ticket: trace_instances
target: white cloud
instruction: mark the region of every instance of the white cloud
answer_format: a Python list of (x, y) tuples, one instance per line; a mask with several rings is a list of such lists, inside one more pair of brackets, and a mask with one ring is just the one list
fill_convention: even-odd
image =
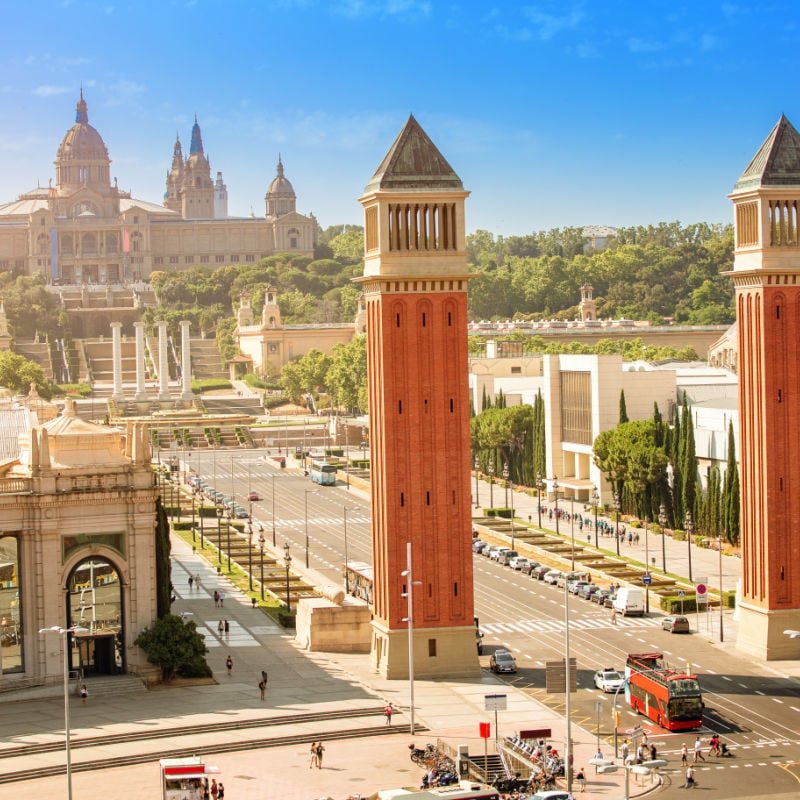
[(331, 7), (332, 13), (351, 19), (358, 19), (377, 16), (410, 19), (429, 16), (432, 10), (432, 4), (426, 0), (337, 0)]
[(33, 94), (40, 97), (48, 97), (58, 95), (65, 94), (71, 91), (71, 87), (42, 84), (33, 89)]
[(577, 6), (567, 10), (561, 15), (542, 10), (539, 6), (524, 6), (523, 13), (535, 30), (536, 36), (542, 40), (548, 40), (564, 31), (578, 27), (585, 17), (584, 12)]
[(650, 39), (644, 39), (636, 37), (628, 38), (627, 44), (628, 48), (631, 53), (640, 54), (659, 52), (664, 49), (664, 43)]

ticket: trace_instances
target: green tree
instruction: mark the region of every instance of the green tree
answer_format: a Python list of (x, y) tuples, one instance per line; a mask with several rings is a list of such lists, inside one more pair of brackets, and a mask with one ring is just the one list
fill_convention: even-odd
[(329, 245), (335, 257), (349, 259), (355, 261), (360, 261), (364, 255), (364, 231), (361, 226), (349, 225), (347, 230), (329, 240)]
[(692, 513), (693, 517), (697, 518), (696, 502), (698, 477), (694, 435), (694, 428), (688, 405), (686, 393), (684, 391), (681, 413), (681, 442), (679, 454), (682, 479), (682, 502), (684, 510)]
[(621, 424), (628, 422), (629, 420), (626, 407), (626, 402), (625, 398), (624, 389), (621, 389), (619, 399), (619, 418), (618, 423)]
[(49, 399), (51, 395), (51, 387), (45, 376), (44, 372), (38, 364), (18, 354), (8, 351), (0, 352), (0, 386), (4, 386), (17, 394), (27, 394), (30, 388), (31, 383), (35, 384), (37, 390), (42, 397)]
[(729, 542), (737, 545), (739, 538), (740, 499), (738, 466), (736, 456), (736, 443), (732, 421), (729, 421), (728, 440), (728, 450), (722, 497), (722, 528)]
[(368, 402), (366, 336), (356, 336), (349, 343), (336, 345), (332, 351), (328, 370), (325, 377), (325, 382), (336, 406), (347, 409), (353, 413), (367, 410)]
[(148, 661), (161, 669), (162, 680), (169, 681), (178, 674), (189, 677), (210, 676), (211, 672), (205, 660), (206, 648), (203, 636), (198, 633), (196, 625), (192, 620), (185, 621), (180, 617), (170, 613), (154, 621), (152, 626), (146, 628), (139, 634), (134, 643), (144, 651)]
[(157, 617), (162, 618), (170, 613), (172, 588), (170, 570), (170, 558), (171, 548), (169, 523), (166, 512), (160, 497), (156, 501), (156, 522), (154, 534), (155, 540), (156, 605)]

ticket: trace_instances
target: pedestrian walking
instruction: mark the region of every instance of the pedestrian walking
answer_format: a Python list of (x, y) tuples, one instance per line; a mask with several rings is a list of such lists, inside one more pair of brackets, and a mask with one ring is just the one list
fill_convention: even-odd
[(199, 573), (195, 575), (194, 582), (196, 587), (198, 591), (201, 589), (201, 577)]
[(320, 770), (322, 767), (323, 756), (325, 749), (321, 741), (317, 743), (316, 751), (317, 759), (317, 765)]
[(224, 596), (224, 591), (220, 590), (219, 593), (219, 605), (220, 607), (224, 607), (224, 600), (225, 594)]
[(214, 604), (215, 602), (215, 607), (218, 607), (219, 605), (220, 596), (218, 591), (216, 589), (213, 594)]
[(688, 750), (687, 745), (683, 742), (681, 749), (681, 761), (682, 765), (686, 766), (688, 759)]
[(218, 794), (217, 796), (218, 800), (224, 800), (224, 796), (225, 792), (223, 783), (221, 781), (218, 785)]
[(657, 759), (657, 750), (655, 744), (651, 744), (649, 750), (650, 748), (650, 759), (654, 761)]
[(684, 784), (681, 788), (693, 788), (696, 784), (694, 777), (694, 772), (691, 765), (686, 768), (686, 779)]
[(268, 682), (268, 674), (266, 670), (261, 670), (261, 674), (262, 679), (266, 685)]
[(266, 682), (263, 679), (258, 683), (258, 687), (260, 691), (260, 698), (263, 702), (265, 699)]
[(189, 575), (188, 582), (190, 592), (192, 591), (194, 582), (194, 579), (193, 575)]
[(230, 626), (229, 622), (226, 618), (224, 621), (224, 632), (226, 637), (230, 636), (229, 635), (230, 630)]
[(80, 694), (81, 702), (82, 706), (86, 704), (88, 697), (88, 690), (85, 684), (82, 684), (79, 694)]
[(309, 768), (313, 768), (318, 765), (317, 742), (315, 741), (311, 743), (310, 752), (310, 759)]
[(218, 623), (218, 632), (221, 638), (222, 634), (223, 636), (224, 628), (224, 623), (222, 619), (220, 619)]
[(577, 782), (580, 787), (580, 792), (585, 792), (586, 786), (585, 770), (582, 767), (577, 773), (575, 777)]
[(629, 755), (629, 747), (627, 739), (625, 739), (622, 744), (621, 749), (621, 753), (623, 764), (627, 763)]
[(233, 664), (233, 660), (230, 654), (229, 654), (227, 658), (225, 663), (227, 671), (228, 676), (231, 676), (232, 672)]
[(705, 762), (705, 758), (702, 753), (702, 744), (701, 740), (699, 736), (697, 736), (694, 745), (694, 762), (692, 763), (697, 763), (698, 759)]
[(394, 714), (395, 710), (391, 702), (390, 702), (384, 707), (385, 725), (391, 725), (392, 715)]
[(210, 792), (213, 800), (218, 800), (218, 793), (219, 789), (215, 779), (212, 779), (211, 787)]
[(616, 626), (617, 622), (616, 617), (617, 613), (616, 608), (612, 607), (611, 614), (611, 624)]

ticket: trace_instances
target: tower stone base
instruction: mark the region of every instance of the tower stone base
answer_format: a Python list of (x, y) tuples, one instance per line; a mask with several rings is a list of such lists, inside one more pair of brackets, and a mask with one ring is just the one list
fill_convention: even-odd
[(768, 610), (739, 601), (738, 605), (739, 625), (736, 646), (742, 653), (761, 660), (796, 660), (800, 651), (800, 640), (784, 635), (783, 631), (788, 629), (800, 631), (800, 609)]
[[(415, 628), (413, 633), (414, 643), (414, 676), (421, 679), (438, 678), (475, 678), (480, 672), (474, 625), (466, 627)], [(406, 630), (391, 630), (376, 620), (372, 620), (372, 644), (371, 649), (373, 665), (383, 678), (393, 680), (408, 679), (408, 634)]]

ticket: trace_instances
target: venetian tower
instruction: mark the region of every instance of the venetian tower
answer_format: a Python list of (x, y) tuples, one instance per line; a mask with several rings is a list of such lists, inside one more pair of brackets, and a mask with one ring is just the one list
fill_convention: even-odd
[(740, 427), (742, 580), (738, 604), (740, 619), (737, 646), (745, 652), (763, 660), (796, 657), (796, 643), (783, 634), (784, 629), (800, 629), (800, 464), (795, 453), (800, 429), (800, 185), (800, 133), (782, 116), (737, 182), (730, 196), (735, 209), (735, 257), (732, 275), (736, 294), (739, 362), (739, 397)]
[[(361, 283), (366, 301), (372, 478), (372, 534), (374, 577), (373, 660), (380, 674), (391, 679), (408, 678), (407, 589), (413, 588), (414, 666), (416, 676), (474, 676), (479, 672), (474, 625), (471, 526), (469, 411), (467, 353), (467, 270), (464, 209), (466, 193), (461, 180), (411, 115), (359, 199), (365, 211), (365, 267)], [(408, 542), (412, 547), (413, 587), (408, 587), (406, 571)]]
[(596, 302), (593, 298), (593, 287), (588, 283), (580, 286), (581, 298), (579, 306), (580, 318), (584, 322), (597, 320), (597, 311)]

